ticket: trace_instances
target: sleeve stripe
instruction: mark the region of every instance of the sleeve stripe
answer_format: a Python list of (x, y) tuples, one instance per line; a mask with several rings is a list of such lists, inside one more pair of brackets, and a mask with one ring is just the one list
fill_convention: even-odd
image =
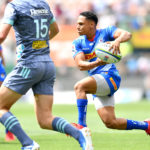
[(8, 19), (4, 19), (2, 22), (2, 23), (7, 24), (9, 24), (13, 26), (14, 22), (13, 20)]
[(83, 51), (80, 51), (76, 52), (73, 56), (74, 60), (75, 58), (78, 54), (83, 53)]
[(57, 20), (53, 17), (51, 21), (50, 20), (50, 24), (51, 24)]

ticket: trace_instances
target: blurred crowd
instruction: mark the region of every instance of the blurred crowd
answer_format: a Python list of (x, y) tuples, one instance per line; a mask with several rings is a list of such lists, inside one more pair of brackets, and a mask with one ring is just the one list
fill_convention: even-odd
[[(98, 28), (102, 28), (106, 27), (110, 25), (115, 25), (119, 27), (127, 30), (131, 32), (136, 31), (137, 31), (143, 28), (143, 27), (150, 26), (150, 0), (68, 0), (67, 2), (64, 0), (49, 0), (49, 2), (59, 24), (63, 24), (74, 25), (80, 12), (88, 10), (95, 12), (98, 16), (99, 20)], [(129, 53), (123, 59), (121, 63), (117, 64), (119, 65), (119, 69), (122, 76), (129, 76), (127, 77), (133, 76), (135, 80), (136, 80), (136, 76), (140, 76), (140, 80), (136, 81), (142, 83), (141, 84), (141, 88), (143, 88), (143, 96), (150, 99), (150, 52), (146, 53), (147, 54), (141, 53), (143, 52), (139, 53), (134, 52), (134, 48), (130, 44)]]
[[(109, 25), (117, 25), (123, 28), (127, 28), (132, 31), (133, 30), (137, 30), (141, 28), (142, 26), (150, 24), (150, 0), (66, 0), (47, 0), (50, 5), (53, 12), (54, 13), (59, 24), (71, 24), (71, 25), (76, 23), (76, 20), (80, 12), (88, 10), (95, 12), (98, 16), (99, 20), (99, 23), (102, 28)], [(5, 4), (10, 1), (8, 0), (0, 0), (0, 19), (3, 15), (3, 11), (5, 7)]]
[[(127, 30), (131, 32), (137, 31), (146, 26), (150, 26), (150, 0), (66, 0), (47, 0), (50, 5), (53, 12), (59, 25), (76, 25), (76, 21), (78, 16), (80, 12), (88, 10), (95, 12), (98, 16), (99, 20), (98, 28), (102, 28), (106, 27), (110, 25), (115, 25), (119, 27)], [(141, 81), (144, 86), (145, 91), (144, 92), (144, 96), (150, 98), (150, 49), (145, 53), (141, 52), (141, 54), (135, 52), (133, 47), (130, 43), (130, 48), (128, 47), (129, 52), (128, 53), (119, 64), (119, 68), (121, 75), (134, 76), (141, 76)], [(74, 69), (66, 67), (64, 67), (68, 69), (61, 68), (56, 71), (58, 71), (57, 75), (60, 76), (61, 80), (65, 79), (64, 80), (64, 84), (66, 82), (65, 77), (68, 78), (69, 73), (74, 84), (73, 77), (76, 81), (81, 78), (82, 74), (81, 73), (79, 77), (74, 73)], [(6, 42), (5, 47), (9, 53), (6, 53), (8, 60), (12, 60), (12, 54), (15, 59), (15, 52), (11, 50), (16, 48), (14, 42), (11, 37)], [(0, 20), (3, 15), (4, 9), (9, 0), (0, 0)], [(74, 85), (68, 85), (68, 89)], [(11, 61), (7, 63), (12, 63)], [(68, 41), (71, 42), (73, 41)], [(70, 46), (69, 49), (70, 51)]]
[[(80, 12), (88, 10), (95, 12), (98, 16), (99, 20), (99, 27), (103, 28), (109, 25), (116, 25), (120, 27), (131, 31), (135, 30), (139, 30), (141, 28), (146, 25), (150, 25), (150, 0), (66, 0), (47, 0), (47, 1), (50, 5), (53, 12), (59, 24), (67, 24), (69, 25), (76, 24), (76, 20)], [(0, 8), (1, 6), (0, 13), (0, 19), (3, 15), (3, 11), (5, 7), (5, 4), (10, 1), (8, 0), (0, 0)]]
[(103, 27), (110, 25), (119, 25), (120, 27), (127, 28), (131, 30), (137, 30), (143, 26), (148, 23), (150, 23), (150, 15), (149, 17), (150, 11), (150, 1), (148, 0), (67, 0), (67, 3), (66, 0), (48, 0), (51, 5), (55, 15), (59, 23), (64, 24), (74, 24), (76, 23), (76, 19), (80, 12), (83, 11), (90, 10), (94, 12), (98, 15), (99, 19), (100, 26)]

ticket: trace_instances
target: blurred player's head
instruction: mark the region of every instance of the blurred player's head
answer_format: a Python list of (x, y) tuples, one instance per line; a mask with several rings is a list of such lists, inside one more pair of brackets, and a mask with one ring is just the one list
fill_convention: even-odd
[(98, 22), (98, 18), (95, 13), (88, 11), (84, 11), (86, 12), (81, 12), (77, 20), (77, 28), (79, 35), (85, 35), (89, 36), (91, 34), (95, 34), (96, 28), (96, 26)]

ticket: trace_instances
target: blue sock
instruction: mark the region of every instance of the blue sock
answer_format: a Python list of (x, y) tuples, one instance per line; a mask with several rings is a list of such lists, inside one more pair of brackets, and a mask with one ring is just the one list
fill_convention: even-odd
[(148, 123), (143, 121), (137, 121), (131, 120), (127, 120), (127, 126), (126, 130), (139, 129), (144, 130), (148, 129)]
[(86, 118), (87, 108), (88, 100), (86, 99), (77, 99), (78, 114), (78, 124), (79, 124), (85, 127), (87, 126), (86, 123)]
[(52, 122), (52, 124), (53, 130), (59, 132), (67, 134), (73, 137), (78, 140), (80, 136), (80, 131), (74, 127), (72, 125), (62, 118), (56, 117)]
[(8, 112), (7, 112), (0, 118), (0, 122), (5, 126), (6, 130), (8, 130), (14, 134), (18, 139), (21, 143), (23, 147), (26, 146), (31, 145), (33, 142), (34, 141), (30, 139), (23, 130), (20, 125), (20, 124), (17, 119), (12, 113)]

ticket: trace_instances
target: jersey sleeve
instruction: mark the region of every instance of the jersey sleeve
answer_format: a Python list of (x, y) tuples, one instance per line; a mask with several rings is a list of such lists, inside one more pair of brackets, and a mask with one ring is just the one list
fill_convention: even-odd
[(2, 46), (0, 44), (0, 53), (2, 50)]
[(55, 17), (53, 17), (50, 22), (50, 24), (51, 24), (56, 21)]
[(12, 4), (10, 3), (8, 3), (5, 9), (3, 20), (3, 23), (12, 25), (13, 26), (16, 19), (16, 11)]
[(72, 53), (74, 59), (76, 55), (82, 52), (81, 45), (79, 41), (80, 40), (75, 40), (74, 42), (73, 40), (72, 47)]
[(109, 36), (110, 41), (114, 40), (114, 34), (117, 29), (117, 27), (115, 26), (110, 26), (106, 29)]

